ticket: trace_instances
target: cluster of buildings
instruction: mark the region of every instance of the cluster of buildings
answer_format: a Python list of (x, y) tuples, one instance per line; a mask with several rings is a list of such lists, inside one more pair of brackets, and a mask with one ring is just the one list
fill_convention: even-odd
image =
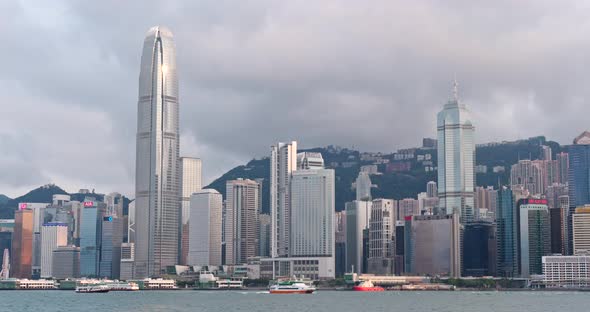
[[(380, 174), (377, 165), (382, 165), (394, 172), (408, 169), (393, 167), (381, 155), (363, 154), (361, 160), (372, 160), (375, 164), (362, 167), (355, 182), (356, 198), (336, 213), (335, 200), (336, 171), (327, 168), (320, 153), (298, 152), (296, 141), (271, 145), (269, 179), (236, 179), (227, 181), (224, 194), (212, 189), (201, 189), (201, 159), (179, 156), (179, 98), (173, 34), (162, 26), (148, 30), (144, 43), (139, 81), (135, 198), (125, 211), (123, 197), (117, 193), (107, 194), (101, 201), (89, 194), (83, 201), (76, 201), (65, 195), (55, 195), (51, 203), (20, 203), (13, 222), (0, 220), (0, 248), (10, 250), (10, 256), (5, 255), (1, 275), (26, 279), (43, 278), (99, 277), (127, 280), (163, 276), (177, 266), (200, 268), (224, 266), (255, 271), (258, 278), (302, 275), (314, 279), (332, 279), (348, 272), (383, 275), (528, 277), (542, 275), (549, 287), (587, 287), (590, 240), (590, 134), (586, 132), (576, 138), (566, 153), (553, 153), (549, 146), (541, 146), (541, 160), (521, 160), (510, 168), (510, 185), (476, 187), (476, 173), (487, 173), (487, 167), (475, 165), (475, 129), (469, 110), (458, 98), (456, 83), (453, 97), (437, 115), (437, 139), (425, 139), (423, 146), (437, 155), (438, 164), (433, 164), (431, 153), (415, 155), (413, 150), (397, 152), (394, 164), (415, 158), (427, 172), (437, 170), (439, 180), (426, 183), (426, 191), (413, 198), (397, 199), (373, 198), (371, 176)], [(262, 213), (262, 200), (270, 201), (270, 214)], [(266, 182), (270, 190), (268, 199), (263, 197), (262, 187)], [(507, 169), (498, 165), (492, 171), (501, 172)], [(342, 168), (356, 165), (341, 163)]]

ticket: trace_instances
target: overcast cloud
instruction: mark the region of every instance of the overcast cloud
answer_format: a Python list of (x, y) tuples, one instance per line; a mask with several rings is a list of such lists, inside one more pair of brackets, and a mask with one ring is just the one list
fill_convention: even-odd
[(102, 192), (119, 191), (133, 198), (138, 75), (141, 49), (145, 32), (153, 25), (166, 25), (175, 33), (181, 100), (181, 155), (202, 157), (206, 184), (234, 166), (268, 154), (272, 142), (297, 139), (304, 148), (334, 144), (363, 150), (388, 152), (420, 144), (421, 138), (435, 136), (436, 113), (450, 96), (453, 76), (458, 76), (461, 98), (473, 112), (478, 142), (519, 139), (542, 134), (565, 145), (590, 126), (588, 122), (590, 93), (590, 1), (425, 1), (359, 0), (285, 1), (266, 0), (136, 1), (18, 1), (0, 1), (0, 37), (2, 41), (0, 80), (0, 192), (14, 197), (42, 184), (55, 183), (70, 191), (90, 187)]

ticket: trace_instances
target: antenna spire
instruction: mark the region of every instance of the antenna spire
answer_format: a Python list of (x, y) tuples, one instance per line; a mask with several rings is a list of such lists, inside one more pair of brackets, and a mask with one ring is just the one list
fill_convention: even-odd
[(453, 97), (454, 101), (458, 103), (458, 85), (456, 75), (456, 73), (454, 77), (453, 88)]

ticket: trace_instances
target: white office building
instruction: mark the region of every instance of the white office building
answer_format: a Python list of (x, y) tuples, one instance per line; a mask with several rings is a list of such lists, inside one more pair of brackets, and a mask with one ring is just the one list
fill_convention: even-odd
[(370, 201), (372, 198), (371, 193), (371, 189), (372, 183), (370, 179), (369, 174), (366, 172), (361, 171), (358, 176), (355, 182), (356, 192), (356, 200), (361, 201)]
[(222, 264), (222, 210), (223, 202), (222, 195), (214, 189), (205, 189), (191, 195), (190, 199), (189, 244), (187, 260), (187, 264), (193, 266), (218, 266)]
[(53, 252), (59, 247), (67, 246), (68, 232), (68, 225), (64, 223), (51, 222), (43, 224), (41, 231), (41, 251), (40, 258), (41, 262), (40, 269), (41, 278), (45, 278), (52, 277), (53, 263)]
[(372, 201), (371, 213), (369, 225), (369, 238), (368, 273), (380, 275), (388, 275), (394, 273), (395, 245), (395, 224), (396, 220), (395, 211), (395, 201), (391, 199), (376, 199)]
[(572, 217), (573, 237), (573, 251), (576, 255), (581, 253), (585, 254), (590, 252), (590, 205), (585, 206), (576, 208), (575, 212)]
[(547, 288), (586, 288), (590, 287), (590, 255), (586, 254), (587, 255), (563, 256), (559, 255), (555, 256), (546, 256), (542, 257), (542, 262), (544, 283)]
[(334, 257), (335, 239), (334, 221), (335, 207), (335, 201), (334, 170), (330, 169), (314, 169), (310, 170), (300, 170), (293, 172), (291, 184), (291, 242), (290, 251), (292, 257), (307, 257), (316, 256)]

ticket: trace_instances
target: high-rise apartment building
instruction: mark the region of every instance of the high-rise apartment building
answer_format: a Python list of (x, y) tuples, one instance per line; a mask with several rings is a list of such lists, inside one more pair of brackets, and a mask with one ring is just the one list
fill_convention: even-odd
[(511, 184), (511, 189), (520, 186), (529, 191), (531, 195), (539, 195), (543, 194), (546, 187), (544, 171), (540, 161), (520, 160), (517, 164), (512, 165), (510, 178)]
[(372, 203), (369, 225), (369, 246), (368, 273), (380, 275), (389, 275), (394, 274), (395, 263), (395, 224), (396, 220), (395, 211), (395, 201), (391, 199), (374, 199)]
[(53, 252), (59, 247), (67, 245), (67, 239), (68, 235), (67, 224), (55, 222), (52, 222), (43, 224), (41, 231), (41, 277), (44, 278), (53, 277)]
[(522, 277), (528, 277), (535, 274), (542, 274), (542, 257), (551, 254), (551, 241), (550, 228), (549, 211), (546, 199), (529, 199), (520, 199), (517, 204), (519, 231), (519, 238), (518, 243), (519, 247), (520, 269), (520, 273)]
[(179, 243), (180, 242), (179, 251), (180, 256), (179, 263), (182, 264), (186, 264), (189, 248), (190, 227), (189, 223), (190, 219), (190, 198), (192, 194), (201, 190), (202, 186), (202, 161), (198, 158), (180, 157), (181, 175), (181, 216), (179, 233), (180, 235)]
[(569, 157), (568, 153), (563, 152), (556, 154), (557, 168), (558, 166), (559, 183), (563, 184), (567, 184), (568, 182), (569, 161)]
[(230, 265), (247, 263), (248, 258), (258, 256), (258, 243), (259, 235), (258, 228), (259, 222), (258, 218), (261, 206), (260, 199), (260, 184), (255, 181), (247, 179), (238, 179), (226, 181), (226, 219), (224, 227), (225, 237), (225, 264)]
[(10, 276), (17, 278), (30, 278), (32, 271), (32, 261), (33, 239), (34, 220), (33, 219), (34, 215), (33, 210), (28, 209), (21, 209), (15, 212), (15, 222), (12, 240), (11, 261)]
[(190, 198), (189, 245), (188, 251), (187, 264), (203, 266), (207, 265), (218, 266), (222, 264), (222, 210), (223, 202), (222, 195), (214, 189), (205, 189), (192, 194)]
[(167, 266), (176, 265), (178, 258), (178, 244), (180, 195), (179, 190), (180, 176), (179, 153), (179, 98), (175, 46), (172, 33), (164, 27), (156, 26), (148, 31), (144, 40), (139, 81), (136, 160), (136, 193), (135, 200), (136, 214), (135, 261), (136, 279), (163, 274)]
[(411, 216), (420, 215), (421, 213), (419, 207), (419, 200), (410, 198), (406, 198), (401, 200), (397, 201), (397, 210), (396, 214), (397, 220), (405, 220), (406, 217)]
[(307, 170), (298, 170), (292, 173), (291, 188), (291, 211), (290, 256), (295, 257), (331, 257), (333, 262), (335, 251), (335, 235), (334, 224), (335, 202), (335, 177), (334, 170), (330, 169), (311, 169)]
[(455, 81), (454, 92), (454, 98), (450, 100), (438, 114), (437, 119), (438, 145), (438, 193), (440, 208), (448, 214), (458, 211), (463, 221), (472, 221), (474, 216), (475, 160), (475, 143), (474, 134), (475, 130), (470, 113), (465, 104), (461, 103), (458, 98), (457, 85)]
[(289, 238), (290, 228), (290, 181), (292, 172), (297, 169), (297, 142), (293, 141), (289, 143), (279, 143), (271, 147), (270, 170), (270, 209), (272, 226), (271, 227), (271, 257), (281, 257), (289, 255), (289, 248), (290, 242)]

